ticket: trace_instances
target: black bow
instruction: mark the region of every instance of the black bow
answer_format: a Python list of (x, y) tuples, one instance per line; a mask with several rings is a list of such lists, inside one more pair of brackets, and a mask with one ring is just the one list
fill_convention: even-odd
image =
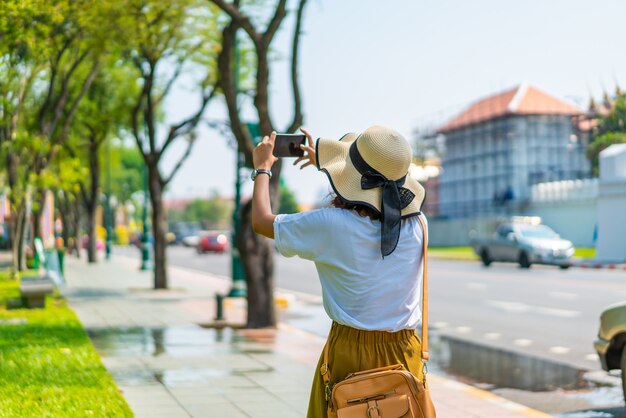
[(381, 222), (382, 226), (381, 231), (381, 252), (383, 256), (387, 256), (393, 252), (397, 246), (400, 234), (401, 218), (401, 210), (408, 206), (415, 196), (409, 189), (402, 187), (406, 179), (406, 175), (397, 180), (390, 180), (369, 165), (362, 157), (359, 152), (355, 140), (350, 148), (350, 157), (354, 166), (362, 176), (361, 179), (361, 188), (365, 190), (382, 187)]

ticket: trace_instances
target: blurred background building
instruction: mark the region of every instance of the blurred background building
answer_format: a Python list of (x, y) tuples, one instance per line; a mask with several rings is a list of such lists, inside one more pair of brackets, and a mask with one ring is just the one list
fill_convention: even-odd
[(442, 172), (440, 180), (439, 216), (454, 218), (493, 214), (507, 214), (527, 208), (530, 202), (531, 186), (540, 182), (587, 178), (591, 176), (590, 164), (585, 156), (585, 144), (580, 139), (573, 118), (583, 113), (580, 109), (526, 84), (477, 101), (440, 128), (439, 133), (444, 135), (446, 152), (442, 159)]
[[(484, 235), (500, 220), (517, 215), (540, 216), (544, 222), (577, 245), (593, 246), (597, 235), (597, 215), (598, 181), (593, 175), (592, 165), (587, 156), (588, 145), (593, 140), (599, 118), (611, 112), (613, 98), (606, 93), (600, 102), (591, 100), (587, 109), (582, 109), (526, 83), (516, 87), (478, 100), (449, 118), (437, 128), (416, 130), (416, 162), (426, 174), (421, 179), (428, 193), (424, 210), (430, 218), (431, 240), (432, 245), (452, 246), (468, 244), (471, 230)], [(622, 93), (616, 88), (616, 97)]]

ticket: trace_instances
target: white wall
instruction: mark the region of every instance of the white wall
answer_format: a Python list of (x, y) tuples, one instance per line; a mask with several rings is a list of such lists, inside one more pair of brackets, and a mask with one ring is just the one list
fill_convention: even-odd
[(429, 235), (429, 245), (436, 247), (465, 246), (469, 245), (470, 239), (470, 232), (474, 230), (478, 237), (484, 237), (492, 234), (499, 223), (505, 219), (489, 218), (466, 218), (464, 219), (433, 219), (428, 221)]
[(626, 153), (626, 144), (618, 144), (609, 147), (600, 153), (600, 186), (598, 204), (599, 225), (598, 234), (597, 259), (604, 261), (618, 261), (623, 262), (626, 258)]
[[(578, 247), (590, 247), (595, 245), (594, 234), (598, 220), (597, 200), (599, 187), (598, 179), (588, 179), (586, 180), (570, 180), (536, 184), (530, 188), (531, 197), (529, 207), (522, 212), (512, 215), (537, 216), (542, 218), (543, 223), (551, 227), (564, 238), (572, 241)], [(485, 218), (453, 219), (433, 219), (429, 220), (430, 244), (434, 246), (464, 246), (469, 244), (469, 233), (473, 230), (481, 237), (491, 234), (499, 222), (507, 218)]]

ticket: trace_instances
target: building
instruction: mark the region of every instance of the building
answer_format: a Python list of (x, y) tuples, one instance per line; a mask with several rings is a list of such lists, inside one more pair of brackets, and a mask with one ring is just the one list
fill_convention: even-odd
[(446, 218), (460, 218), (505, 215), (522, 212), (528, 207), (531, 196), (531, 186), (541, 182), (588, 178), (591, 174), (590, 164), (585, 155), (586, 145), (574, 120), (583, 114), (578, 108), (525, 83), (517, 87), (477, 101), (442, 126), (437, 132), (445, 137), (445, 153), (441, 160), (442, 170), (439, 182), (439, 216)]

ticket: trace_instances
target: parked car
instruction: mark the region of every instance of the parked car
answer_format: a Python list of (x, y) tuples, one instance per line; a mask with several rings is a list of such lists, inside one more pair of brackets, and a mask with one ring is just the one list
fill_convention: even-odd
[(198, 232), (192, 235), (185, 236), (182, 240), (182, 242), (183, 246), (188, 247), (197, 247), (199, 243), (200, 239), (200, 235), (204, 231), (198, 231)]
[(191, 222), (178, 222), (174, 224), (170, 230), (175, 236), (175, 238), (171, 244), (184, 244), (183, 240), (187, 237), (192, 236), (197, 236), (201, 229), (199, 224)]
[(575, 251), (573, 243), (560, 237), (557, 233), (547, 226), (536, 222), (526, 221), (519, 221), (500, 224), (491, 238), (485, 239), (471, 239), (471, 245), (476, 253), (481, 259), (484, 266), (489, 266), (493, 261), (516, 262), (523, 268), (528, 268), (533, 264), (556, 265), (563, 269), (569, 268), (571, 259)]
[(609, 307), (603, 311), (600, 317), (600, 325), (597, 339), (594, 342), (594, 346), (599, 356), (602, 368), (607, 371), (621, 369), (622, 388), (626, 399), (626, 303), (621, 303)]
[(228, 247), (229, 242), (228, 237), (226, 233), (218, 232), (211, 231), (200, 235), (199, 241), (197, 247), (197, 252), (200, 254), (208, 252), (224, 253), (228, 250), (229, 246)]

